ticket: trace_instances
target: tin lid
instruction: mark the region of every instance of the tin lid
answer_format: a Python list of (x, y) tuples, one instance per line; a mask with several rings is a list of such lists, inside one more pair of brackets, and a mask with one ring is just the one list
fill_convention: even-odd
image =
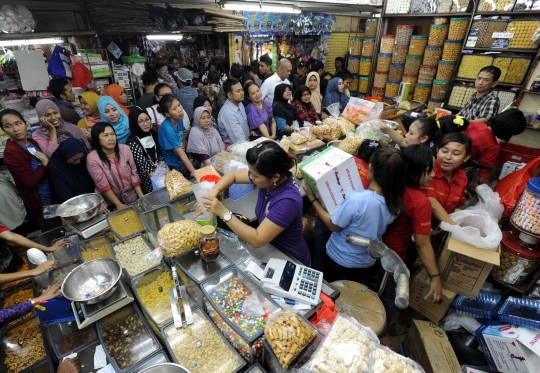
[(408, 50), (409, 46), (408, 44), (395, 44), (393, 48), (396, 49), (403, 49), (407, 48)]
[(449, 84), (450, 84), (450, 81), (446, 80), (436, 80), (438, 79), (434, 80), (434, 84), (444, 85)]
[(395, 39), (395, 34), (386, 34), (381, 37), (383, 38), (391, 38)]
[(429, 98), (428, 101), (439, 103), (442, 103), (446, 100), (442, 99)]
[(450, 17), (450, 22), (454, 22), (469, 21), (470, 19), (470, 17), (452, 17), (451, 19)]
[(359, 79), (362, 80), (369, 80), (369, 76), (360, 76)]
[(433, 24), (432, 23), (431, 28), (449, 28), (449, 24)]
[(201, 183), (203, 181), (204, 181), (217, 183), (220, 179), (221, 178), (217, 175), (213, 175), (209, 174), (210, 175), (205, 175), (200, 178)]
[(509, 253), (528, 260), (540, 260), (540, 248), (538, 244), (534, 245), (531, 245), (519, 239), (519, 234), (514, 234), (510, 231), (503, 231), (503, 237), (501, 243), (501, 248)]
[(420, 59), (424, 57), (422, 56), (421, 56), (409, 55), (409, 54), (405, 57), (408, 59)]
[(376, 40), (373, 38), (364, 38), (364, 43), (374, 42)]
[(391, 63), (390, 66), (392, 67), (396, 67), (398, 68), (403, 67), (406, 65), (404, 64)]
[(349, 55), (348, 58), (350, 60), (360, 60), (361, 57), (359, 56)]
[(431, 50), (438, 50), (442, 49), (442, 46), (427, 46), (424, 48)]
[(463, 40), (451, 40), (447, 39), (443, 42), (446, 44), (448, 43), (449, 44), (459, 44), (463, 43)]
[(212, 225), (205, 225), (200, 228), (200, 234), (206, 237), (209, 237), (215, 234), (215, 227)]
[(367, 61), (371, 62), (372, 58), (370, 57), (361, 57), (360, 60), (365, 62), (369, 62)]
[(439, 63), (440, 64), (451, 65), (455, 65), (456, 63), (456, 61), (449, 61), (443, 60), (439, 60), (438, 64)]
[(414, 39), (427, 39), (428, 37), (429, 36), (421, 35), (412, 35), (411, 38)]
[(370, 18), (366, 19), (366, 21), (373, 22), (378, 22), (379, 18)]
[(414, 25), (397, 25), (397, 27), (395, 28), (400, 29), (413, 29), (414, 27)]
[(416, 86), (416, 87), (425, 88), (431, 88), (432, 86), (432, 84), (417, 83)]

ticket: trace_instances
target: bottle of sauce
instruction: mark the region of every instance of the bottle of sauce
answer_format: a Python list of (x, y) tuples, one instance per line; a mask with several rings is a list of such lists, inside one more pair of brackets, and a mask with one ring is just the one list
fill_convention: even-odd
[(205, 225), (200, 228), (199, 245), (200, 255), (204, 261), (208, 261), (207, 262), (216, 260), (219, 255), (220, 250), (219, 247), (219, 239), (217, 234), (216, 229), (213, 225)]

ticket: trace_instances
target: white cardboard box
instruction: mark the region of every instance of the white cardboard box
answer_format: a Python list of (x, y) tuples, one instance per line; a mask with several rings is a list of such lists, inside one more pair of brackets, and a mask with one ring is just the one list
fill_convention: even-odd
[(467, 366), (463, 366), (463, 373), (488, 373), (488, 372), (483, 371), (473, 368), (471, 368)]

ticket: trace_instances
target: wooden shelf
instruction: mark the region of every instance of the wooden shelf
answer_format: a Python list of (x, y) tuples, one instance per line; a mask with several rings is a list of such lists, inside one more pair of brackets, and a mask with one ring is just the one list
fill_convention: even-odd
[(383, 15), (383, 17), (390, 18), (394, 18), (409, 17), (413, 18), (420, 17), (454, 17), (471, 16), (472, 13), (423, 13), (419, 14), (387, 14)]
[(501, 48), (479, 47), (464, 47), (463, 50), (471, 50), (482, 51), (497, 52), (506, 53), (504, 52), (517, 53), (526, 53), (535, 54), (537, 53), (537, 49), (521, 49), (505, 48)]
[(536, 95), (540, 95), (540, 92), (533, 92), (528, 90), (524, 90), (523, 93), (527, 94)]
[(509, 16), (516, 15), (521, 16), (525, 15), (536, 16), (540, 16), (540, 11), (536, 10), (531, 10), (527, 11), (519, 11), (513, 12), (497, 11), (489, 12), (483, 11), (479, 12), (475, 12), (475, 15), (496, 16)]
[[(520, 84), (515, 84), (499, 82), (498, 85), (499, 86), (504, 86), (511, 87), (520, 88), (524, 85)], [(453, 80), (469, 82), (474, 83), (476, 79), (472, 79), (464, 78), (457, 77)]]

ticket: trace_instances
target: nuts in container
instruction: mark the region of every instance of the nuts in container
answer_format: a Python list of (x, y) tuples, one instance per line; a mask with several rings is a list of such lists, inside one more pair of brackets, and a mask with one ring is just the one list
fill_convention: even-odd
[(359, 75), (355, 74), (353, 74), (352, 82), (350, 86), (350, 91), (356, 92), (357, 90), (358, 92), (359, 80)]
[(361, 53), (362, 57), (372, 57), (374, 53), (375, 45), (375, 39), (371, 38), (365, 38), (363, 42), (362, 47), (362, 51)]
[(431, 24), (430, 31), (428, 39), (428, 45), (431, 46), (442, 46), (447, 38), (449, 28), (448, 24), (435, 25)]
[(481, 12), (500, 11), (511, 11), (513, 8), (516, 0), (480, 0), (477, 11)]
[(183, 220), (167, 224), (158, 232), (158, 239), (163, 245), (163, 255), (169, 257), (178, 255), (194, 248), (198, 247), (199, 241), (200, 226), (196, 222), (189, 220)]
[(360, 59), (360, 63), (359, 74), (362, 75), (366, 76), (370, 75), (371, 68), (372, 64), (372, 60), (373, 59), (364, 57)]
[(165, 176), (165, 185), (168, 191), (171, 200), (179, 197), (190, 192), (192, 192), (192, 188), (189, 182), (180, 172), (174, 170), (170, 172)]
[(539, 26), (540, 28), (540, 21), (536, 20), (526, 20), (521, 21), (512, 21), (507, 24), (506, 32), (513, 32), (514, 36), (509, 42), (508, 48), (536, 49), (536, 44), (531, 40), (536, 31)]
[(422, 57), (421, 56), (417, 56), (407, 55), (407, 57), (405, 65), (404, 74), (410, 74), (414, 75), (418, 74), (422, 59)]
[(307, 140), (306, 137), (302, 136), (301, 134), (297, 132), (293, 132), (290, 137), (290, 140), (292, 144), (299, 145), (304, 143), (308, 141)]
[(18, 373), (38, 362), (46, 357), (44, 342), (38, 316), (11, 328), (4, 332), (3, 349), (3, 362), (8, 373)]
[(368, 18), (367, 20), (366, 18), (365, 33), (365, 37), (370, 38), (374, 38), (376, 37), (379, 18)]
[(457, 61), (461, 52), (463, 40), (446, 40), (444, 44), (442, 56), (442, 60), (449, 61)]
[(360, 76), (359, 81), (358, 92), (363, 94), (367, 93), (367, 92), (369, 85), (369, 77), (365, 76)]
[(427, 43), (427, 36), (421, 35), (413, 35), (411, 39), (409, 48), (408, 53), (410, 55), (418, 56), (422, 56), (424, 53), (425, 48)]
[(415, 87), (413, 99), (415, 101), (424, 102), (422, 103), (427, 103), (431, 90), (431, 85), (417, 83)]
[(350, 40), (350, 55), (354, 55), (357, 56), (361, 54), (362, 44), (362, 38), (354, 37), (353, 36)]
[(390, 66), (392, 55), (391, 53), (379, 53), (378, 56), (377, 61), (376, 70), (388, 72)]
[(433, 113), (434, 113), (436, 108), (441, 108), (444, 102), (444, 99), (439, 99), (429, 98), (428, 103), (428, 110)]
[(108, 214), (107, 218), (110, 226), (115, 234), (121, 237), (126, 237), (138, 232), (144, 230), (144, 226), (138, 214), (133, 208), (129, 207)]
[(151, 248), (143, 238), (140, 235), (133, 238), (114, 244), (112, 248), (115, 256), (115, 259), (119, 261), (122, 267), (127, 273), (128, 275), (132, 277), (154, 267), (154, 264), (144, 258), (145, 255), (151, 252)]
[(348, 59), (348, 70), (354, 73), (358, 72), (360, 67), (360, 57), (354, 56), (349, 56)]
[(385, 96), (390, 97), (388, 98), (393, 98), (397, 96), (399, 89), (400, 83), (401, 82), (397, 81), (388, 80), (386, 83), (385, 92)]
[(454, 69), (455, 69), (456, 62), (452, 61), (447, 61), (441, 60), (438, 65), (437, 74), (435, 79), (440, 80), (451, 80), (453, 76)]
[(80, 242), (79, 246), (82, 258), (86, 262), (94, 259), (103, 258), (113, 258), (110, 248), (110, 241), (104, 236), (94, 238)]
[(440, 46), (426, 46), (422, 63), (424, 65), (432, 66), (436, 66), (442, 54), (442, 47)]
[(400, 81), (404, 72), (405, 64), (394, 64), (392, 63), (389, 70), (388, 77), (389, 80)]
[(393, 50), (391, 63), (400, 64), (406, 63), (405, 62), (409, 47), (408, 45), (399, 45), (395, 44)]
[(461, 60), (457, 75), (458, 77), (472, 79), (476, 79), (479, 72), (482, 67), (492, 65), (493, 60), (493, 56), (475, 55), (464, 55)]
[[(386, 34), (382, 36), (381, 44), (379, 52), (383, 54), (391, 54), (393, 50), (393, 48), (395, 41), (395, 35), (390, 34)], [(403, 43), (398, 43), (401, 44)]]
[(382, 87), (384, 88), (388, 79), (389, 72), (381, 71), (376, 70), (375, 73), (374, 77), (374, 81), (373, 85), (377, 87)]
[(462, 40), (464, 39), (470, 22), (470, 18), (466, 17), (455, 17), (450, 19), (449, 29), (448, 34), (448, 40)]
[(508, 20), (474, 20), (470, 30), (479, 30), (478, 38), (476, 42), (475, 47), (491, 47), (494, 41), (492, 37), (494, 32), (501, 32), (505, 31)]

